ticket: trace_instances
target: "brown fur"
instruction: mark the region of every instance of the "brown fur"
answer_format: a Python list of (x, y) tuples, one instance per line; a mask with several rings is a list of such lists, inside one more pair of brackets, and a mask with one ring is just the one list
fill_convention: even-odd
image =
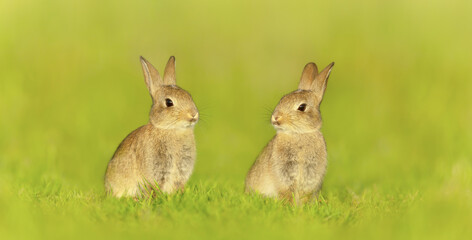
[[(319, 107), (323, 97), (329, 75), (334, 63), (330, 65), (318, 74), (316, 64), (310, 63), (305, 66), (299, 85), (299, 89), (283, 97), (272, 114), (272, 123), (278, 132), (263, 150), (251, 168), (246, 178), (246, 192), (256, 192), (268, 197), (273, 197), (295, 202), (297, 204), (309, 201), (314, 198), (321, 188), (327, 167), (327, 154), (325, 140), (320, 130), (322, 122)], [(306, 104), (306, 109), (302, 111), (297, 110), (301, 104)]]
[[(150, 119), (149, 123), (137, 129), (128, 135), (119, 146), (108, 165), (105, 176), (105, 188), (108, 193), (118, 197), (126, 196), (131, 197), (138, 197), (145, 192), (149, 192), (151, 188), (160, 190), (165, 193), (170, 193), (183, 189), (193, 170), (196, 154), (196, 150), (193, 129), (194, 124), (198, 121), (198, 111), (189, 93), (175, 85), (175, 58), (171, 57), (167, 65), (163, 80), (159, 75), (158, 71), (148, 62), (143, 58), (141, 58), (146, 84), (153, 100), (153, 104), (150, 113)], [(166, 106), (166, 99), (171, 99), (174, 105), (170, 107)]]

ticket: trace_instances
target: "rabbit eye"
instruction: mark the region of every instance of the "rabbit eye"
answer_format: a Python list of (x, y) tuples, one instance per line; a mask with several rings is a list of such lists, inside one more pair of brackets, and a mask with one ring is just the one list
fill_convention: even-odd
[(165, 98), (165, 103), (167, 107), (171, 107), (175, 105), (174, 104), (172, 100), (168, 98), (166, 100)]
[(297, 110), (300, 111), (304, 112), (306, 108), (307, 104), (303, 103), (302, 105), (301, 103)]

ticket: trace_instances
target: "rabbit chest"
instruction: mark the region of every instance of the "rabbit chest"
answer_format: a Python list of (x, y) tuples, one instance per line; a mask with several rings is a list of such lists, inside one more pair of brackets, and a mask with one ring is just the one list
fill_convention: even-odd
[(178, 188), (183, 188), (183, 187), (189, 178), (193, 170), (196, 152), (194, 137), (193, 132), (162, 131), (150, 141), (147, 143), (149, 151), (147, 153), (146, 159), (141, 170), (146, 179), (158, 183), (159, 187), (165, 192), (170, 192)]
[(273, 151), (274, 171), (277, 171), (278, 175), (283, 186), (302, 192), (309, 193), (316, 190), (322, 179), (326, 170), (326, 148), (323, 136), (319, 133), (309, 134), (290, 136), (292, 135), (284, 135), (276, 137)]

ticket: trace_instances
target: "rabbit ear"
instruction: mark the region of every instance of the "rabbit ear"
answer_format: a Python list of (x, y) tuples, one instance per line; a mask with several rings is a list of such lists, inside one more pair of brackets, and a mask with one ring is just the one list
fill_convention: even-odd
[(141, 62), (144, 75), (146, 84), (148, 88), (150, 94), (153, 99), (153, 101), (157, 90), (161, 84), (162, 80), (157, 70), (154, 66), (141, 56), (140, 59)]
[(169, 59), (167, 64), (165, 68), (164, 77), (164, 85), (176, 85), (175, 65), (175, 57), (173, 56), (172, 55)]
[(306, 65), (302, 73), (302, 74), (298, 88), (298, 89), (303, 90), (312, 90), (313, 80), (314, 82), (315, 77), (318, 73), (318, 70), (316, 64), (312, 62), (311, 62), (307, 64)]
[(332, 62), (317, 75), (316, 75), (315, 79), (313, 83), (312, 90), (318, 94), (319, 99), (322, 99), (327, 86), (327, 82), (332, 69), (334, 65), (334, 62)]

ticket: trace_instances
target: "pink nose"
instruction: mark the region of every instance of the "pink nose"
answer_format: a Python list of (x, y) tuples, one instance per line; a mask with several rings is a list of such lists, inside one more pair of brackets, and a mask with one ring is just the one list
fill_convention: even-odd
[(282, 119), (281, 118), (280, 116), (272, 116), (272, 120), (271, 118), (273, 124), (277, 125), (281, 124), (278, 122)]
[(198, 112), (196, 113), (191, 117), (190, 122), (197, 122), (198, 121), (199, 113)]

